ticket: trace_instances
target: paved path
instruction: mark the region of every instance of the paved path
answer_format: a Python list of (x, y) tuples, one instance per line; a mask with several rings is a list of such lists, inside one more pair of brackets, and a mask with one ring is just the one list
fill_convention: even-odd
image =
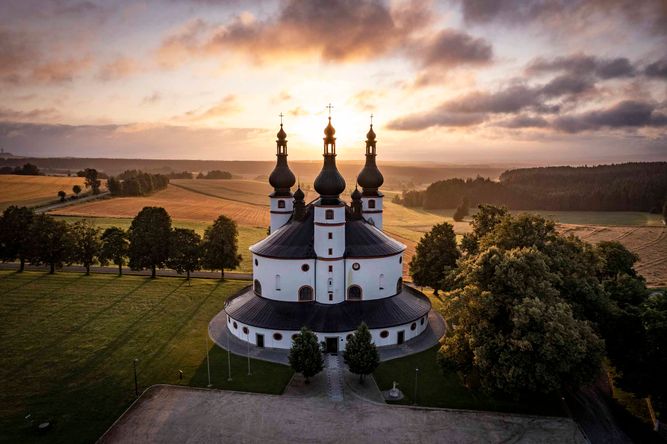
[(342, 402), (332, 402), (324, 397), (279, 396), (200, 389), (175, 386), (154, 386), (146, 391), (139, 399), (100, 439), (99, 443), (216, 443), (223, 442), (246, 443), (412, 443), (434, 442), (461, 443), (586, 443), (573, 420), (566, 418), (541, 417), (455, 410), (417, 408), (406, 406), (393, 406), (365, 401), (355, 396), (347, 397)]
[(107, 190), (96, 195), (90, 195), (82, 197), (72, 200), (67, 200), (64, 202), (59, 202), (38, 207), (34, 208), (35, 213), (45, 213), (57, 209), (61, 208), (75, 205), (103, 198), (110, 197), (110, 194)]
[(327, 382), (327, 392), (329, 400), (336, 402), (344, 401), (343, 365), (342, 359), (339, 355), (327, 354), (326, 357), (326, 366), (325, 370)]
[[(191, 273), (191, 278), (207, 278), (220, 279), (221, 275), (220, 271), (199, 271)], [(118, 274), (118, 266), (112, 266), (106, 267), (100, 266), (93, 266), (90, 273)], [(252, 273), (229, 272), (225, 271), (225, 279), (248, 280), (252, 279)], [(157, 269), (157, 277), (169, 276), (167, 277), (186, 277), (183, 274), (179, 274), (175, 271), (170, 269)], [(151, 274), (150, 270), (133, 271), (126, 267), (123, 267), (123, 274), (129, 275), (150, 276)], [(64, 271), (65, 272), (76, 272), (81, 273), (85, 272), (84, 266), (71, 265), (73, 266), (64, 266), (56, 272)], [(20, 264), (16, 263), (0, 263), (0, 270), (18, 270)], [(25, 269), (28, 271), (48, 271), (48, 266), (37, 266), (26, 264)]]

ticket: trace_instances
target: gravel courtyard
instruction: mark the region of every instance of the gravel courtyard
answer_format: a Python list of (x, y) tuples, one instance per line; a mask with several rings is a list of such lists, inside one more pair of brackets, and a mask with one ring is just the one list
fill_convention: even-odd
[(100, 443), (204, 443), (208, 442), (335, 443), (400, 443), (444, 442), (451, 443), (489, 442), (582, 443), (586, 441), (574, 422), (565, 418), (535, 417), (479, 412), (427, 409), (392, 406), (367, 401), (354, 396), (347, 396), (343, 402), (332, 402), (324, 397), (277, 396), (197, 389), (172, 386), (154, 386), (145, 392), (142, 396), (101, 439)]

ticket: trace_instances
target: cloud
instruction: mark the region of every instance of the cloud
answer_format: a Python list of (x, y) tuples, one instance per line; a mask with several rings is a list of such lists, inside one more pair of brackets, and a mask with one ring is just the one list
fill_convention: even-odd
[(535, 116), (519, 115), (508, 119), (505, 119), (495, 123), (495, 126), (514, 129), (529, 128), (544, 128), (549, 126), (549, 122), (541, 116)]
[(443, 127), (467, 127), (477, 125), (485, 121), (487, 117), (485, 113), (451, 113), (441, 107), (425, 113), (417, 113), (402, 117), (391, 121), (387, 124), (387, 128), (392, 130), (413, 131), (421, 130), (436, 126)]
[(158, 59), (163, 65), (172, 66), (182, 63), (182, 57), (200, 56), (219, 56), (231, 50), (240, 52), (258, 61), (262, 61), (269, 57), (293, 57), (306, 58), (314, 55), (325, 61), (338, 62), (381, 57), (401, 46), (413, 32), (426, 24), (431, 18), (430, 11), (417, 1), (397, 3), (391, 7), (377, 0), (318, 0), (310, 1), (288, 0), (281, 3), (278, 14), (262, 21), (247, 13), (241, 14), (224, 24), (215, 25), (200, 19), (191, 21), (167, 36), (163, 41), (157, 53)]
[(628, 59), (624, 57), (609, 59), (600, 58), (593, 56), (581, 54), (576, 54), (563, 57), (559, 57), (549, 60), (542, 58), (538, 58), (529, 63), (526, 71), (530, 74), (559, 71), (563, 71), (574, 74), (582, 75), (594, 75), (602, 79), (608, 79), (624, 77), (633, 77), (636, 71)]
[(31, 77), (35, 81), (43, 83), (56, 83), (71, 82), (75, 77), (89, 69), (92, 64), (92, 59), (88, 56), (77, 58), (71, 58), (51, 60), (40, 64), (33, 69)]
[(37, 57), (37, 51), (35, 43), (26, 34), (17, 32), (11, 32), (8, 30), (0, 28), (0, 80), (9, 83), (18, 83), (21, 77), (22, 71), (31, 65), (33, 60)]
[(555, 119), (552, 126), (557, 130), (569, 133), (574, 133), (591, 130), (598, 130), (604, 128), (628, 128), (651, 127), (667, 127), (667, 115), (656, 110), (656, 106), (652, 103), (629, 100), (625, 100), (615, 104), (608, 108), (590, 111), (573, 115), (562, 116)]
[(162, 99), (162, 95), (157, 91), (156, 91), (151, 94), (147, 96), (144, 97), (141, 102), (142, 104), (147, 105), (155, 104), (161, 101)]
[(667, 57), (652, 63), (646, 66), (644, 70), (644, 74), (649, 77), (662, 78), (667, 79)]
[(463, 65), (481, 65), (489, 63), (492, 60), (493, 54), (492, 46), (484, 39), (473, 37), (465, 32), (453, 29), (443, 29), (433, 37), (424, 41), (421, 39), (413, 49), (412, 57), (418, 60), (421, 66), (426, 67), (439, 66), (448, 68)]
[(212, 106), (202, 111), (198, 110), (193, 110), (187, 112), (178, 118), (192, 121), (203, 121), (213, 119), (218, 119), (240, 111), (241, 107), (238, 103), (235, 95), (229, 94)]
[(138, 61), (129, 57), (119, 56), (112, 61), (101, 66), (100, 66), (96, 77), (100, 80), (105, 81), (112, 81), (127, 77), (136, 73), (141, 69)]
[(27, 111), (23, 111), (0, 107), (0, 121), (30, 121), (54, 118), (59, 116), (59, 112), (54, 108), (44, 108), (34, 109)]
[(290, 116), (295, 117), (306, 115), (310, 114), (309, 113), (308, 111), (299, 106), (296, 107), (291, 109), (286, 113)]

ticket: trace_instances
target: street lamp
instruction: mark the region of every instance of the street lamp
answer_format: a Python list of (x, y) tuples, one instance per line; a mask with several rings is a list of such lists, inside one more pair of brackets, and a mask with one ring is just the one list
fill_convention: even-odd
[(418, 380), (419, 368), (415, 368), (415, 376), (414, 393), (413, 402), (416, 406), (417, 402), (418, 384)]
[(135, 392), (135, 397), (138, 397), (138, 387), (137, 368), (137, 363), (139, 360), (135, 358), (133, 361), (134, 376)]

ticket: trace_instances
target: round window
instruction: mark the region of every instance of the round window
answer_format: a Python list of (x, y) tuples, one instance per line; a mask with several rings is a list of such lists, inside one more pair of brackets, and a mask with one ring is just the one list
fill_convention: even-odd
[(310, 268), (308, 264), (303, 264), (301, 267), (302, 271), (307, 272), (309, 269)]
[(389, 332), (387, 330), (383, 330), (382, 332), (381, 330), (380, 337), (383, 338), (387, 338), (389, 336)]
[(353, 271), (354, 269), (355, 271), (360, 269), (360, 264), (356, 262), (352, 264)]
[(416, 328), (416, 324), (417, 323), (413, 322), (410, 327), (410, 329), (414, 331)]
[(248, 328), (244, 326), (243, 329), (243, 333), (247, 335), (249, 332)]
[(238, 327), (237, 323), (236, 322), (235, 320), (233, 323), (234, 330), (235, 329), (239, 328)]
[(277, 332), (273, 334), (273, 339), (277, 341), (281, 341), (283, 337), (281, 333), (280, 333)]

